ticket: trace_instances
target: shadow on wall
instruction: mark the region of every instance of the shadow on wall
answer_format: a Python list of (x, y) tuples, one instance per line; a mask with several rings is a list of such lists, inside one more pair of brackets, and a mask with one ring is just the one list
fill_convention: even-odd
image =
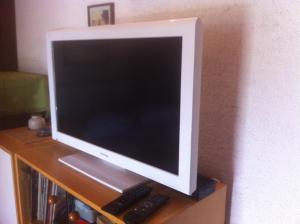
[(201, 173), (210, 176), (218, 178), (228, 185), (227, 206), (227, 223), (230, 223), (232, 192), (235, 174), (234, 166), (236, 155), (236, 144), (238, 136), (237, 124), (239, 115), (239, 105), (241, 94), (241, 89), (240, 84), (243, 77), (241, 77), (243, 66), (245, 31), (247, 12), (245, 7), (234, 5), (236, 6), (226, 6), (218, 8), (205, 9), (207, 13), (203, 22), (204, 33), (203, 42), (203, 55), (202, 74), (200, 124), (199, 167)]

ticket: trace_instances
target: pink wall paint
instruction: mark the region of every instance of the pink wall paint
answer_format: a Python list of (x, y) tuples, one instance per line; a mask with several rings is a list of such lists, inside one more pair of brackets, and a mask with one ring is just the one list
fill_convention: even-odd
[[(204, 174), (218, 177), (230, 186), (227, 215), (228, 223), (237, 224), (281, 224), (300, 224), (300, 145), (299, 141), (300, 129), (300, 2), (292, 0), (266, 0), (262, 1), (242, 0), (159, 0), (154, 1), (144, 0), (116, 0), (116, 23), (199, 16), (202, 20), (204, 31), (204, 50), (201, 107), (199, 167)], [(46, 73), (45, 34), (46, 30), (64, 27), (81, 27), (87, 24), (86, 6), (90, 4), (98, 4), (105, 1), (87, 0), (16, 0), (18, 56), (20, 70), (42, 73)]]

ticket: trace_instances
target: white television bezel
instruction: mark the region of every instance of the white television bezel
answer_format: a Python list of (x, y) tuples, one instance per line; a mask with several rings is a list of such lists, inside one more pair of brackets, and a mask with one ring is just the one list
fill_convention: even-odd
[[(52, 130), (52, 138), (58, 141), (73, 147), (79, 150), (146, 177), (172, 188), (189, 195), (193, 193), (196, 188), (198, 164), (198, 136), (199, 116), (200, 94), (201, 55), (202, 49), (202, 31), (198, 18), (188, 18), (186, 19), (146, 22), (125, 24), (110, 25), (77, 29), (64, 29), (51, 31), (47, 32), (47, 59), (50, 94), (50, 102)], [(52, 41), (82, 40), (107, 39), (134, 38), (169, 37), (177, 36), (182, 37), (182, 54), (181, 77), (180, 112), (179, 149), (179, 171), (178, 176), (174, 174), (136, 160), (100, 147), (58, 131), (57, 126), (55, 90), (55, 77), (53, 60)]]

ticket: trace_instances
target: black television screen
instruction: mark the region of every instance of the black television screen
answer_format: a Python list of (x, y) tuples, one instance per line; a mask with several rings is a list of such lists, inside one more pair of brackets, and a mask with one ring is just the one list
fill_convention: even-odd
[(179, 163), (180, 98), (182, 37), (149, 38), (113, 39), (64, 41), (53, 41), (53, 52), (55, 79), (57, 115), (57, 129), (61, 132), (153, 166), (169, 172), (178, 175)]

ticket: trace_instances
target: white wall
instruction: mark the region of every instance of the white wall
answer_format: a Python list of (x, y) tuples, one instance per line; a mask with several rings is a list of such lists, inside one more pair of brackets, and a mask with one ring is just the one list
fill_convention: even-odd
[(1, 223), (4, 223), (17, 224), (18, 220), (17, 214), (16, 201), (14, 189), (14, 183), (13, 168), (12, 164), (13, 156), (8, 153), (4, 150), (0, 148), (0, 196), (1, 200), (3, 200), (1, 204), (0, 205), (0, 217)]
[[(202, 18), (204, 29), (203, 83), (201, 103), (201, 135), (199, 165), (203, 173), (218, 177), (228, 184), (233, 193), (228, 200), (228, 219), (233, 224), (286, 224), (300, 224), (300, 218), (300, 74), (300, 2), (296, 0), (266, 0), (260, 1), (244, 0), (116, 0), (116, 23), (196, 16)], [(98, 4), (104, 1), (88, 0), (16, 0), (18, 54), (19, 70), (46, 73), (45, 44), (45, 31), (52, 28), (86, 26), (87, 22), (86, 8), (87, 4)]]

